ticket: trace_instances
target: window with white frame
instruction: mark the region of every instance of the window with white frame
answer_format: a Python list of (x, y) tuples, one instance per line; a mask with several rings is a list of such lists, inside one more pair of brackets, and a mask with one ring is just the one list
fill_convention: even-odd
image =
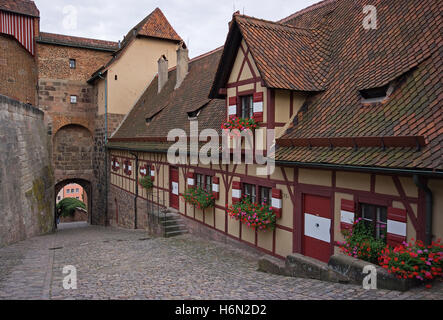
[(70, 99), (71, 104), (76, 104), (77, 102), (77, 96), (76, 95), (72, 95), (71, 94)]

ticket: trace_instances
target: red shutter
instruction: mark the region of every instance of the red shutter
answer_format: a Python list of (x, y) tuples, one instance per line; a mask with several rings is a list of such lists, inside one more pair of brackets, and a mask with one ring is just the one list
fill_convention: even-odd
[(254, 93), (253, 100), (254, 116), (254, 120), (257, 122), (263, 122), (263, 100), (264, 102), (263, 96), (263, 92), (256, 92), (258, 93)]
[(282, 214), (282, 191), (278, 189), (272, 189), (272, 204), (271, 202), (272, 209), (276, 215), (277, 218), (281, 218)]
[(355, 202), (353, 201), (342, 199), (341, 202), (341, 230), (343, 231), (352, 229), (355, 219)]
[(242, 114), (242, 105), (241, 98), (239, 95), (237, 98), (237, 117), (240, 118), (241, 118)]
[(219, 193), (220, 187), (219, 178), (217, 177), (213, 177), (212, 182), (213, 183), (212, 190), (213, 195), (217, 201), (219, 198)]
[(196, 185), (195, 177), (195, 173), (193, 172), (188, 172), (187, 177), (187, 182), (188, 188), (194, 188)]
[(393, 247), (403, 244), (407, 239), (407, 214), (406, 210), (399, 209), (390, 207), (388, 210), (387, 240), (387, 244)]
[[(237, 105), (237, 97), (231, 97), (229, 98), (228, 109), (228, 114), (229, 120), (236, 118), (238, 110)], [(235, 113), (232, 112), (231, 107), (233, 110), (233, 106), (235, 106)]]
[(156, 181), (155, 180), (155, 166), (153, 165), (150, 166), (150, 172), (151, 170), (150, 174), (152, 182)]
[(237, 181), (234, 181), (232, 185), (232, 203), (234, 204), (238, 203), (241, 199), (241, 183)]

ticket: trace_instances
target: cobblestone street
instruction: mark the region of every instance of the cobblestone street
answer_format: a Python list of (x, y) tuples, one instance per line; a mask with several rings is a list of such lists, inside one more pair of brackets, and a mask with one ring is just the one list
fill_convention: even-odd
[[(258, 256), (217, 242), (210, 242), (190, 235), (186, 235), (170, 239), (151, 238), (143, 231), (137, 231), (89, 226), (79, 223), (63, 225), (56, 234), (37, 237), (0, 249), (0, 299), (256, 299), (289, 299), (293, 300), (322, 299), (443, 299), (443, 283), (438, 283), (431, 289), (418, 288), (405, 293), (384, 290), (368, 291), (356, 286), (327, 283), (318, 281), (283, 277), (257, 272), (257, 262)], [(67, 265), (76, 266), (78, 274), (78, 290), (63, 290), (63, 267)]]

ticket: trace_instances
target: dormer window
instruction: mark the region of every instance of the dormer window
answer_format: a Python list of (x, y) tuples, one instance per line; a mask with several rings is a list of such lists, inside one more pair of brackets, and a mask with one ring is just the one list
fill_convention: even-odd
[(360, 94), (362, 97), (362, 103), (374, 103), (381, 102), (388, 98), (392, 92), (393, 88), (391, 84), (387, 84), (387, 85), (380, 87), (361, 90), (360, 89)]
[(199, 110), (191, 112), (188, 112), (188, 119), (191, 120), (197, 120), (198, 117), (200, 113), (201, 109), (199, 109)]

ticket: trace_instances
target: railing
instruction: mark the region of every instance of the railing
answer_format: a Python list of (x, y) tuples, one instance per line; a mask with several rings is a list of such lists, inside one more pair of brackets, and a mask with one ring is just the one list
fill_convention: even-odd
[(161, 199), (160, 196), (160, 192), (154, 189), (148, 190), (147, 199), (147, 217), (148, 227), (151, 232), (153, 231), (157, 233), (154, 227), (158, 229), (163, 226), (163, 236), (166, 236), (166, 230), (165, 225), (162, 225), (161, 221), (166, 222), (167, 209), (165, 198)]

